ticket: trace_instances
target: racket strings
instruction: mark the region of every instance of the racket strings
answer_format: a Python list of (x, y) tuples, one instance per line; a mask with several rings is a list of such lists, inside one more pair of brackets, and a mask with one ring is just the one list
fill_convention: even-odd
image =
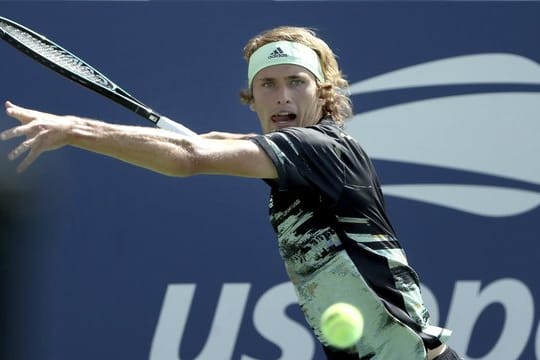
[(2, 29), (14, 39), (35, 53), (58, 66), (63, 68), (87, 80), (112, 90), (115, 90), (116, 86), (98, 72), (83, 61), (67, 51), (54, 44), (44, 41), (38, 37), (25, 31), (4, 22), (0, 22)]

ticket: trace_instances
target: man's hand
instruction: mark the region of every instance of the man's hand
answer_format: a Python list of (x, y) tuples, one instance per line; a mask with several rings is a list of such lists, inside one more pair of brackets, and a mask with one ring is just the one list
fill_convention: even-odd
[(8, 158), (14, 160), (26, 152), (30, 152), (17, 168), (17, 172), (22, 172), (40, 156), (43, 152), (51, 150), (57, 149), (68, 144), (69, 130), (74, 119), (66, 116), (60, 116), (28, 109), (17, 106), (8, 101), (5, 104), (7, 115), (16, 119), (20, 122), (20, 125), (4, 131), (0, 134), (0, 140), (7, 140), (21, 136), (26, 136), (26, 140), (9, 153)]

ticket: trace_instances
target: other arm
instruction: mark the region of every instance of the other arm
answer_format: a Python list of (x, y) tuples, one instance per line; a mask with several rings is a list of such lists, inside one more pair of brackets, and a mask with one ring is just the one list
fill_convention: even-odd
[(275, 178), (277, 174), (273, 164), (264, 151), (253, 142), (238, 136), (220, 137), (210, 136), (187, 137), (160, 129), (153, 128), (118, 125), (72, 116), (59, 116), (20, 107), (6, 101), (6, 114), (20, 121), (20, 125), (0, 133), (0, 139), (6, 140), (25, 135), (27, 139), (8, 155), (10, 160), (14, 160), (24, 153), (29, 152), (27, 156), (18, 167), (18, 171), (24, 171), (41, 153), (69, 145), (112, 157), (153, 171), (171, 176), (188, 176), (198, 174), (218, 174), (259, 178)]

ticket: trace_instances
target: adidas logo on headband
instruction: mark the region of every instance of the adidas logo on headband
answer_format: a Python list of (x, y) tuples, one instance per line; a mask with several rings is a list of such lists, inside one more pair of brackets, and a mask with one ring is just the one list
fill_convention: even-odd
[(273, 51), (272, 51), (268, 57), (268, 59), (271, 59), (281, 57), (287, 57), (289, 56), (285, 53), (283, 51), (280, 47), (278, 47)]

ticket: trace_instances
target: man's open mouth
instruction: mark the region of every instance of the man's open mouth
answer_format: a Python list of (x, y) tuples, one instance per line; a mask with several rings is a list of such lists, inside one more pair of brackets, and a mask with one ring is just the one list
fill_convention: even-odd
[(287, 112), (280, 112), (280, 113), (273, 115), (272, 114), (271, 120), (275, 123), (285, 123), (296, 119), (296, 114)]

